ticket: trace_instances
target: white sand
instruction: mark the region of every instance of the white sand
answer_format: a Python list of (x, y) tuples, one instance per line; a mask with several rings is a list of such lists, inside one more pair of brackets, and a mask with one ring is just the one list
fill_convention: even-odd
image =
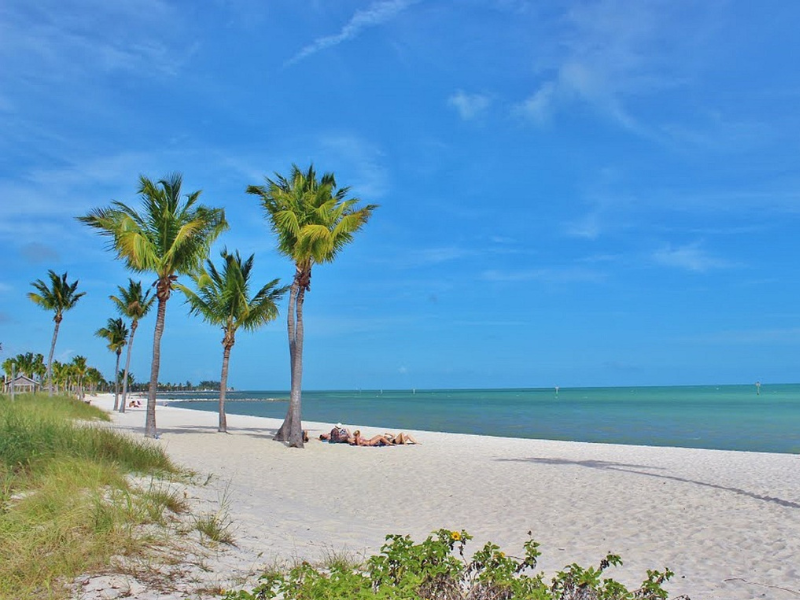
[[(609, 551), (621, 555), (625, 565), (608, 573), (629, 586), (640, 583), (649, 568), (671, 568), (676, 574), (667, 587), (671, 595), (688, 594), (694, 600), (797, 599), (800, 595), (800, 456), (792, 455), (524, 440), (414, 431), (420, 446), (377, 448), (332, 445), (313, 440), (301, 451), (271, 440), (280, 420), (228, 415), (229, 435), (216, 433), (217, 414), (160, 405), (156, 412), (161, 444), (176, 462), (202, 474), (217, 476), (198, 496), (199, 501), (214, 502), (226, 495), (238, 545), (207, 562), (222, 583), (233, 565), (241, 572), (278, 558), (319, 559), (332, 550), (377, 552), (388, 533), (408, 533), (419, 541), (436, 528), (465, 529), (475, 537), (472, 548), (491, 540), (512, 555), (520, 555), (529, 529), (542, 548), (541, 566), (548, 574), (574, 561), (584, 566), (596, 565)], [(115, 427), (142, 435), (145, 411), (142, 407), (114, 417)], [(332, 425), (306, 422), (313, 436)], [(112, 405), (107, 396), (92, 401), (108, 409)], [(381, 432), (373, 428), (361, 427), (366, 436)]]

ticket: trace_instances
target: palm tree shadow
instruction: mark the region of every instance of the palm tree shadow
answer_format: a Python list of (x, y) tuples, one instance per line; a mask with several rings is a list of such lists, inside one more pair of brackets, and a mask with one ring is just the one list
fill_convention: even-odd
[(754, 499), (772, 503), (786, 507), (800, 509), (800, 503), (776, 497), (757, 494), (740, 488), (730, 487), (712, 483), (659, 473), (649, 472), (641, 469), (664, 470), (664, 468), (647, 465), (631, 464), (597, 460), (573, 460), (554, 458), (528, 458), (526, 459), (497, 459), (506, 462), (528, 462), (549, 465), (573, 465), (588, 468), (620, 471), (649, 477), (653, 477), (697, 485), (709, 488), (730, 492)]
[[(158, 430), (159, 437), (171, 435), (198, 434), (196, 433), (227, 435), (219, 432), (216, 425), (187, 425), (183, 426), (161, 427)], [(277, 432), (276, 428), (235, 427), (234, 427), (228, 426), (228, 433), (242, 435), (258, 439), (272, 440)]]

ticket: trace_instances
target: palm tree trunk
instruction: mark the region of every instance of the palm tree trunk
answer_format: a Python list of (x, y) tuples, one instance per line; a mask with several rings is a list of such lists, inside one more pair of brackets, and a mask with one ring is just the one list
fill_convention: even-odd
[(289, 342), (290, 362), (290, 384), (291, 394), (289, 407), (284, 421), (274, 436), (274, 440), (279, 441), (288, 441), (290, 437), (294, 413), (292, 396), (293, 397), (295, 386), (294, 382), (295, 378), (296, 349), (296, 312), (297, 300), (300, 288), (300, 271), (297, 267), (295, 276), (290, 289), (289, 307), (287, 313), (287, 329)]
[(121, 349), (116, 352), (115, 378), (115, 402), (113, 410), (115, 411), (118, 410), (119, 400), (119, 380), (118, 376), (119, 372), (119, 366), (121, 353)]
[(289, 410), (288, 443), (289, 447), (300, 448), (304, 447), (302, 431), (301, 410), (302, 377), (303, 365), (302, 359), (303, 351), (303, 337), (304, 333), (303, 320), (303, 308), (305, 289), (301, 286), (297, 297), (295, 335), (295, 342), (293, 352), (291, 387)]
[[(156, 438), (157, 436), (155, 407), (160, 363), (160, 343), (164, 328), (166, 305), (167, 299), (159, 289), (158, 298), (158, 305), (156, 322), (154, 334), (152, 364), (146, 412), (145, 437)], [(161, 282), (158, 283), (160, 288)]]
[(131, 324), (131, 328), (128, 345), (125, 369), (124, 374), (122, 395), (121, 402), (119, 409), (119, 413), (125, 413), (125, 408), (127, 400), (127, 395), (128, 377), (133, 343), (135, 332), (138, 326), (138, 320), (134, 319)]
[(229, 339), (229, 335), (226, 331), (225, 339), (223, 341), (224, 348), (220, 386), (219, 407), (219, 421), (218, 432), (227, 433), (227, 425), (225, 409), (225, 404), (227, 384), (229, 359), (231, 349), (234, 344), (233, 337)]
[(48, 360), (47, 371), (47, 376), (48, 396), (53, 396), (52, 377), (52, 363), (61, 319), (57, 314), (54, 318), (55, 324), (53, 336)]

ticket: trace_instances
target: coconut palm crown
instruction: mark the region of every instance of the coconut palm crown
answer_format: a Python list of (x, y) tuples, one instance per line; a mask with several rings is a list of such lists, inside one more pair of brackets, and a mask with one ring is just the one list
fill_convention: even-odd
[(254, 255), (243, 261), (238, 251), (233, 255), (224, 250), (220, 253), (223, 260), (221, 271), (209, 259), (204, 270), (192, 277), (197, 290), (196, 292), (182, 285), (175, 285), (186, 294), (191, 313), (197, 315), (210, 324), (220, 326), (224, 333), (222, 342), (223, 348), (223, 360), (220, 384), (219, 417), (219, 432), (227, 432), (225, 401), (230, 353), (235, 343), (235, 335), (239, 328), (249, 331), (254, 331), (278, 317), (277, 302), (282, 298), (288, 287), (278, 287), (279, 280), (275, 279), (263, 286), (251, 298), (250, 291)]
[(304, 173), (294, 164), (289, 178), (276, 174), (275, 180), (267, 178), (265, 186), (248, 186), (247, 192), (259, 197), (272, 230), (278, 238), (278, 250), (295, 263), (295, 275), (290, 289), (289, 308), (287, 320), (291, 369), (291, 390), (289, 407), (286, 419), (276, 434), (275, 439), (288, 442), (290, 447), (303, 447), (301, 415), (302, 361), (304, 335), (303, 308), (305, 294), (310, 288), (313, 264), (333, 261), (344, 246), (351, 242), (355, 233), (366, 224), (377, 205), (358, 206), (358, 198), (347, 198), (349, 187), (337, 188), (335, 177), (331, 172), (319, 178), (312, 164)]
[(134, 272), (153, 272), (156, 276), (156, 297), (158, 301), (146, 418), (145, 437), (157, 437), (155, 414), (156, 393), (160, 363), (160, 345), (165, 321), (166, 305), (178, 276), (191, 274), (201, 266), (216, 238), (228, 227), (223, 210), (198, 204), (201, 191), (187, 194), (183, 200), (181, 193), (182, 175), (175, 173), (155, 182), (141, 175), (138, 192), (142, 201), (142, 207), (139, 211), (123, 203), (114, 201), (110, 207), (95, 209), (78, 219), (109, 238), (109, 247)]
[(47, 366), (47, 378), (48, 394), (52, 396), (52, 362), (60, 325), (63, 319), (63, 313), (73, 308), (81, 297), (85, 295), (85, 292), (77, 293), (78, 279), (71, 283), (67, 282), (67, 272), (60, 276), (52, 270), (48, 270), (50, 285), (41, 280), (37, 280), (31, 284), (38, 291), (28, 293), (28, 298), (46, 310), (54, 312), (54, 318), (55, 326)]

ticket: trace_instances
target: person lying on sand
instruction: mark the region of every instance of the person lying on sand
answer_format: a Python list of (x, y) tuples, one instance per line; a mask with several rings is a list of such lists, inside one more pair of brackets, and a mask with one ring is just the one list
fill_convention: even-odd
[(323, 433), (318, 437), (322, 441), (327, 441), (330, 443), (349, 443), (353, 436), (351, 434), (341, 423), (337, 423), (335, 427), (327, 434)]
[(396, 436), (390, 433), (386, 433), (382, 436), (386, 439), (393, 445), (401, 445), (412, 444), (419, 445), (419, 443), (411, 434), (400, 432)]
[(364, 446), (383, 446), (394, 445), (389, 439), (382, 435), (377, 435), (367, 440), (362, 437), (360, 430), (356, 430), (348, 443), (351, 445)]

